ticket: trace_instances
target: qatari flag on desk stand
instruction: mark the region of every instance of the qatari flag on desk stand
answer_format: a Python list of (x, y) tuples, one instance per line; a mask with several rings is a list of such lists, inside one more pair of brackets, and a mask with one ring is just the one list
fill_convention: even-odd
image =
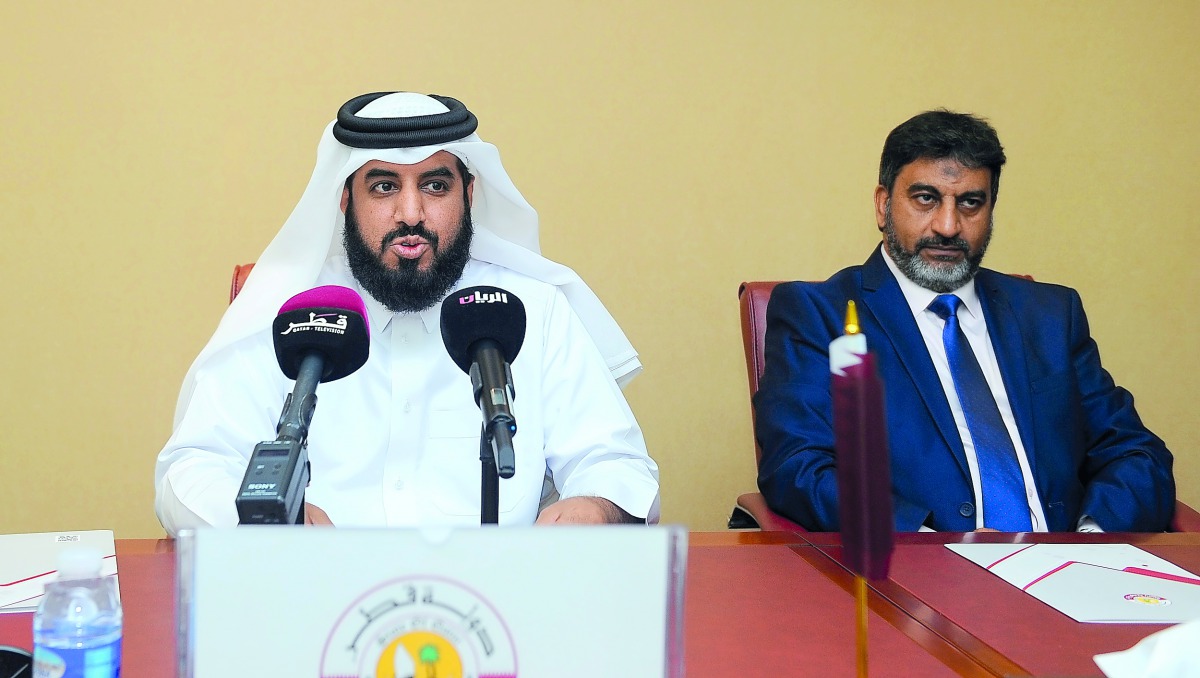
[(857, 606), (857, 632), (858, 676), (867, 677), (867, 580), (886, 579), (893, 547), (893, 511), (883, 385), (864, 336), (860, 331), (855, 302), (847, 301), (845, 334), (831, 342), (829, 349), (832, 389), (833, 416), (839, 499), (839, 518), (844, 562), (855, 574), (855, 591)]

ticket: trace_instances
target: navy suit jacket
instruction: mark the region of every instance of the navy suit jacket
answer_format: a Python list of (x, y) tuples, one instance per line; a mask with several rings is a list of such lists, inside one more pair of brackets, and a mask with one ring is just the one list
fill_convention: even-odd
[[(756, 433), (763, 452), (758, 483), (771, 509), (813, 530), (831, 531), (839, 528), (828, 350), (829, 343), (842, 333), (847, 299), (857, 301), (860, 323), (884, 381), (896, 529), (911, 532), (926, 524), (939, 531), (970, 531), (976, 528), (974, 496), (962, 443), (944, 392), (912, 313), (879, 248), (864, 265), (847, 268), (823, 283), (787, 283), (776, 286), (768, 306), (764, 373), (755, 399)], [(1161, 440), (1143, 426), (1129, 392), (1117, 386), (1102, 366), (1078, 294), (1070, 288), (1025, 280), (981, 268), (975, 280), (994, 351), (1050, 531), (1074, 531), (1082, 514), (1092, 517), (1105, 531), (1159, 531), (1167, 529), (1176, 500), (1171, 455)]]

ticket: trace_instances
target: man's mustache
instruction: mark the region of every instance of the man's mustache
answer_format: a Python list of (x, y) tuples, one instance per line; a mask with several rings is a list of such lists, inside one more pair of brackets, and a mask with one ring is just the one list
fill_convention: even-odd
[(435, 252), (438, 248), (438, 235), (425, 228), (422, 221), (415, 225), (404, 224), (389, 232), (382, 238), (381, 251), (386, 250), (391, 244), (396, 239), (408, 236), (418, 236), (426, 240)]
[(932, 247), (942, 249), (958, 249), (965, 253), (969, 253), (970, 249), (969, 245), (964, 239), (956, 237), (949, 237), (935, 236), (920, 239), (916, 244), (914, 250), (919, 252), (919, 250)]

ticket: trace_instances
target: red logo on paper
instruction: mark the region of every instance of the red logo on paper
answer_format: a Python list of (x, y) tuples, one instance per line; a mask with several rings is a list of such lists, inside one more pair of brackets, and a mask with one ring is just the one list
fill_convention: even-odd
[(1151, 606), (1165, 606), (1170, 604), (1169, 600), (1163, 597), (1151, 594), (1132, 593), (1124, 595), (1124, 599), (1131, 602)]

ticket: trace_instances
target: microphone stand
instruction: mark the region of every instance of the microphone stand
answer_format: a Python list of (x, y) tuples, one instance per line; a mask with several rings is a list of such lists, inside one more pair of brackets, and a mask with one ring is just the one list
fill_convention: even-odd
[[(474, 362), (469, 371), (476, 402), (479, 406), (484, 419), (480, 436), (481, 486), (481, 525), (498, 524), (498, 509), (499, 477), (510, 478), (515, 474), (515, 456), (512, 439), (516, 431), (516, 423), (507, 407), (514, 395), (511, 390), (512, 378), (509, 366), (503, 359), (497, 346), (490, 340), (478, 350), (480, 354), (490, 353), (495, 359)], [(484, 389), (485, 383), (511, 385), (506, 389)], [(488, 370), (488, 380), (484, 378), (484, 369)]]
[(481, 484), (481, 525), (498, 525), (498, 510), (499, 476), (489, 428), (486, 423), (481, 427), (480, 442)]
[(316, 389), (323, 375), (324, 357), (314, 351), (304, 357), (299, 368), (293, 390), (286, 398), (282, 414), (277, 424), (275, 441), (260, 442), (253, 450), (235, 503), (239, 516), (239, 524), (305, 524), (305, 493), (311, 473), (307, 450), (308, 431), (317, 402)]

